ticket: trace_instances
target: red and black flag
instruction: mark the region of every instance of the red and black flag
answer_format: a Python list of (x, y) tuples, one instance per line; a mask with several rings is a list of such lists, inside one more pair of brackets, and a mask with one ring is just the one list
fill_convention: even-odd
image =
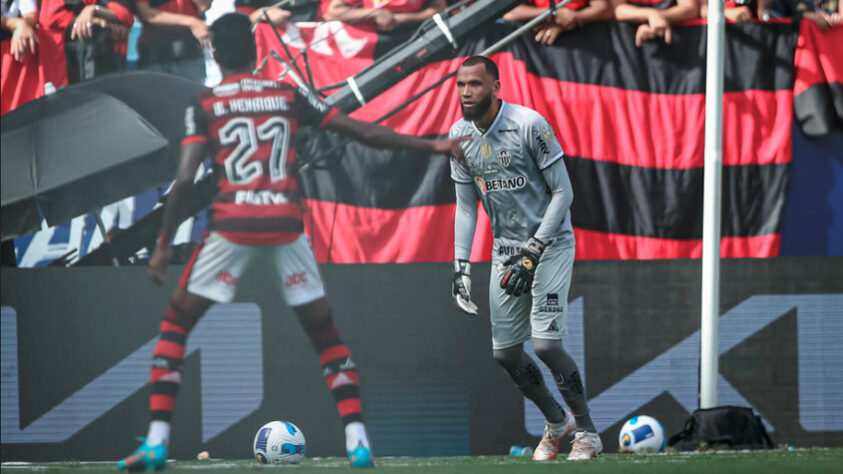
[(794, 114), (804, 133), (810, 136), (820, 136), (836, 131), (843, 131), (843, 47), (843, 26), (832, 27), (826, 31), (820, 31), (812, 20), (801, 20), (799, 40), (794, 59), (795, 72), (794, 87)]
[[(577, 259), (609, 259), (696, 258), (701, 257), (704, 119), (705, 115), (705, 25), (676, 27), (671, 45), (653, 42), (638, 48), (634, 45), (634, 26), (605, 22), (567, 33), (549, 48), (523, 37), (492, 57), (501, 68), (501, 99), (535, 109), (551, 121), (563, 147), (574, 190), (572, 218), (577, 240)], [(378, 151), (351, 142), (343, 147), (342, 159), (335, 166), (306, 173), (302, 178), (309, 200), (314, 248), (320, 261), (342, 263), (450, 261), (453, 257), (454, 193), (446, 159), (409, 151)], [(778, 229), (791, 157), (791, 125), (793, 114), (793, 61), (797, 30), (791, 23), (727, 24), (723, 140), (722, 257), (768, 257), (778, 255)], [(358, 119), (373, 121), (460, 65), (464, 58), (484, 49), (512, 30), (498, 23), (461, 48), (454, 59), (428, 65), (351, 114)], [(424, 136), (443, 136), (460, 115), (454, 78), (383, 123), (401, 132)], [(478, 226), (472, 259), (490, 260), (492, 235), (486, 222)], [(323, 84), (342, 81), (348, 74), (316, 79)]]

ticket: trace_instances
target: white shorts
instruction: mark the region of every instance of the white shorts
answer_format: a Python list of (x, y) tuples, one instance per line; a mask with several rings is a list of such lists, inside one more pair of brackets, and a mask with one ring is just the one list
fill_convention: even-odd
[(571, 245), (561, 248), (551, 245), (544, 252), (536, 269), (531, 291), (523, 294), (519, 297), (508, 295), (500, 287), (500, 282), (505, 272), (505, 266), (493, 264), (489, 291), (493, 349), (503, 349), (517, 345), (531, 338), (559, 340), (566, 333), (567, 299), (570, 286), (575, 252), (575, 247)]
[(281, 278), (281, 292), (288, 306), (300, 306), (325, 296), (324, 287), (313, 252), (306, 237), (302, 235), (296, 240), (288, 244), (273, 246), (258, 246), (242, 245), (230, 242), (216, 232), (211, 232), (195, 252), (184, 271), (180, 285), (189, 292), (206, 298), (218, 303), (227, 303), (233, 300), (238, 281), (248, 267), (253, 264), (264, 264), (273, 265)]

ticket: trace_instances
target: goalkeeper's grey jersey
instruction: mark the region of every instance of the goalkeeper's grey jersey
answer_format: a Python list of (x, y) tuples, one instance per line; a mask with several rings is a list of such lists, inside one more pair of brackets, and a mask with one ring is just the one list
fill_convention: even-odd
[[(451, 159), (451, 178), (458, 183), (472, 183), (490, 219), (494, 236), (498, 245), (519, 246), (536, 232), (548, 206), (551, 196), (542, 171), (563, 157), (563, 152), (549, 122), (536, 112), (526, 107), (502, 102), (497, 116), (485, 132), (481, 132), (473, 122), (462, 119), (451, 126), (449, 137), (473, 136), (475, 140), (462, 143), (467, 160), (461, 164)], [(566, 246), (573, 244), (574, 236), (568, 211), (559, 228), (553, 235), (553, 240)]]

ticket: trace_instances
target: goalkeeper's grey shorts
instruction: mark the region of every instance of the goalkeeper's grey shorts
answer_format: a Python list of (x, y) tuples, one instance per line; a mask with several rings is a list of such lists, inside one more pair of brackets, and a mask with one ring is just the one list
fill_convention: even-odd
[(530, 292), (526, 292), (519, 297), (507, 295), (499, 284), (506, 270), (503, 265), (493, 264), (489, 291), (493, 349), (503, 349), (517, 345), (531, 338), (558, 340), (566, 333), (567, 299), (570, 286), (575, 252), (575, 246), (567, 241), (562, 248), (552, 243), (545, 251), (538, 264)]

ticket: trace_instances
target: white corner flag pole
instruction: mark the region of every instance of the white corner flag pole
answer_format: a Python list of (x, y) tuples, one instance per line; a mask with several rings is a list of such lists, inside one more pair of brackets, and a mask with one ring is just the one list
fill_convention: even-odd
[(721, 218), (722, 133), (723, 99), (723, 64), (725, 27), (723, 1), (709, 1), (707, 28), (707, 33), (704, 164), (704, 189), (702, 262), (701, 340), (700, 363), (700, 409), (717, 407), (717, 392), (719, 345), (718, 328), (719, 306)]

